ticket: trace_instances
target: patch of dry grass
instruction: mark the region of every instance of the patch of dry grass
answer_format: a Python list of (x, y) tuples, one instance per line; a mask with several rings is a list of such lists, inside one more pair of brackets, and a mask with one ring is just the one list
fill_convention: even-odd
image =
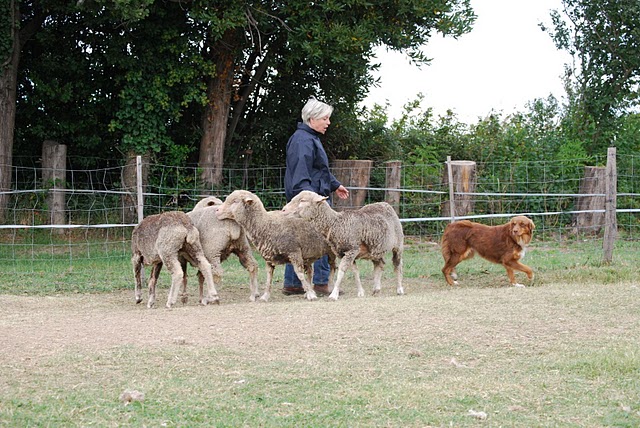
[[(241, 271), (228, 275), (220, 306), (200, 307), (193, 303), (170, 310), (162, 308), (151, 310), (133, 303), (132, 291), (47, 297), (0, 295), (0, 425), (13, 426), (366, 426), (420, 427), (429, 426), (639, 426), (640, 420), (640, 292), (637, 283), (626, 280), (605, 284), (593, 282), (551, 282), (552, 273), (542, 271), (539, 286), (518, 289), (492, 284), (506, 280), (503, 270), (470, 261), (466, 285), (456, 288), (445, 287), (441, 276), (408, 274), (406, 296), (394, 296), (393, 277), (388, 271), (381, 297), (356, 298), (349, 281), (346, 294), (337, 302), (308, 302), (297, 296), (286, 297), (276, 293), (269, 304), (248, 303), (248, 289), (233, 284)], [(124, 390), (142, 391), (146, 399), (125, 405), (118, 398)], [(493, 278), (473, 287), (482, 278)]]
[[(61, 262), (61, 270), (29, 260), (30, 273), (22, 270), (19, 261), (0, 271), (0, 363), (0, 426), (391, 426), (396, 427), (453, 426), (640, 426), (640, 300), (636, 267), (640, 261), (637, 242), (619, 242), (612, 266), (601, 265), (601, 249), (594, 242), (533, 245), (525, 261), (536, 270), (536, 286), (523, 289), (508, 288), (504, 269), (478, 258), (459, 265), (460, 287), (447, 287), (440, 271), (442, 261), (437, 244), (410, 245), (405, 253), (405, 296), (396, 296), (391, 264), (387, 264), (381, 297), (356, 298), (351, 273), (346, 276), (345, 293), (338, 302), (307, 302), (301, 297), (280, 295), (283, 267), (277, 268), (272, 301), (267, 304), (249, 303), (247, 274), (233, 258), (226, 264), (220, 306), (197, 307), (195, 271), (190, 270), (190, 303), (171, 310), (163, 308), (169, 283), (168, 274), (161, 274), (157, 310), (133, 304), (132, 276), (127, 258)], [(144, 392), (144, 401), (121, 402), (119, 397), (126, 389)], [(371, 264), (360, 261), (366, 291), (371, 289)]]

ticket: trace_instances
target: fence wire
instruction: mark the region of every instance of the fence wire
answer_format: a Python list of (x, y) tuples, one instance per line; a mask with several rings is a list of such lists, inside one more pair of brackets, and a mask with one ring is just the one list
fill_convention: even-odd
[[(42, 169), (35, 166), (12, 166), (13, 185), (4, 224), (0, 225), (0, 270), (17, 274), (36, 273), (43, 270), (60, 269), (68, 275), (79, 264), (100, 263), (94, 277), (85, 280), (96, 284), (112, 279), (115, 271), (124, 278), (129, 278), (130, 238), (132, 228), (135, 224), (130, 215), (136, 208), (135, 199), (123, 184), (124, 167), (110, 165), (91, 169), (67, 169), (65, 187), (57, 190), (65, 193), (64, 225), (50, 225), (47, 197), (52, 187), (42, 181)], [(465, 196), (472, 200), (474, 209), (464, 217), (490, 224), (499, 224), (512, 215), (526, 214), (536, 222), (536, 242), (564, 240), (592, 240), (598, 246), (602, 237), (601, 231), (590, 228), (582, 230), (575, 217), (582, 213), (598, 214), (603, 210), (577, 210), (576, 200), (586, 195), (580, 193), (580, 185), (584, 172), (584, 164), (575, 160), (571, 162), (523, 162), (501, 163), (481, 162), (476, 164), (476, 186), (474, 192), (456, 192), (456, 197)], [(284, 193), (284, 167), (246, 168), (226, 168), (223, 183), (218, 186), (202, 185), (199, 168), (148, 164), (149, 176), (144, 191), (144, 214), (148, 215), (171, 210), (189, 211), (201, 197), (213, 195), (223, 198), (237, 188), (249, 190), (259, 195), (268, 210), (279, 209), (286, 203)], [(450, 218), (442, 213), (449, 198), (449, 189), (444, 179), (446, 164), (402, 165), (399, 187), (389, 188), (386, 182), (387, 166), (382, 163), (373, 165), (368, 186), (352, 190), (366, 190), (366, 203), (383, 201), (387, 191), (399, 191), (401, 196), (398, 211), (406, 235), (414, 242), (437, 242)], [(617, 217), (620, 239), (635, 240), (640, 237), (640, 211), (638, 157), (631, 156), (617, 161), (618, 180)], [(105, 267), (114, 271), (107, 275), (102, 272)], [(603, 158), (595, 160), (602, 164)]]

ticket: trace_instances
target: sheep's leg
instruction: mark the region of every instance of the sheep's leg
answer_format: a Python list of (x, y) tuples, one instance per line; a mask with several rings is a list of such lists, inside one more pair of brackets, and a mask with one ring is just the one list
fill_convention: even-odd
[[(204, 300), (204, 288), (205, 278), (201, 271), (199, 269), (197, 274), (198, 278), (199, 293), (199, 297), (198, 302), (202, 303)], [(217, 276), (216, 273), (216, 269), (212, 268), (214, 273), (213, 274), (214, 284), (216, 283), (220, 284), (221, 280), (221, 269), (219, 274)], [(218, 280), (215, 279), (218, 278)]]
[(147, 306), (148, 308), (152, 308), (155, 304), (156, 300), (156, 286), (159, 275), (163, 264), (161, 263), (157, 263), (152, 266), (150, 277), (148, 283), (148, 294), (149, 294)]
[(378, 260), (372, 260), (373, 264), (374, 264), (373, 275), (374, 288), (373, 289), (373, 296), (379, 293), (381, 289), (381, 281), (383, 273), (384, 266), (384, 262), (383, 258)]
[(358, 267), (357, 268), (357, 264), (354, 260), (354, 262), (352, 265), (351, 270), (353, 271), (354, 277), (356, 283), (357, 291), (357, 297), (364, 297), (365, 293), (361, 280)]
[(271, 292), (271, 288), (275, 266), (275, 265), (269, 262), (266, 262), (266, 274), (267, 274), (264, 294), (261, 296), (260, 300), (266, 302), (269, 300)]
[[(219, 297), (216, 289), (212, 271), (212, 266), (203, 254), (200, 254), (196, 256), (197, 267), (204, 278), (204, 280), (208, 287), (207, 298), (201, 299), (200, 303), (203, 305), (211, 304), (212, 303), (219, 304)], [(220, 268), (216, 274), (216, 275), (220, 275)]]
[(307, 265), (304, 266), (305, 273), (307, 281), (307, 283), (308, 281), (311, 285), (313, 281), (314, 267), (312, 262), (311, 264)]
[(202, 302), (204, 298), (204, 285), (205, 279), (201, 272), (198, 269), (197, 277), (198, 275), (199, 291), (199, 298), (198, 302)]
[(169, 308), (176, 304), (179, 292), (184, 276), (180, 262), (176, 259), (165, 260), (164, 264), (165, 263), (169, 272), (170, 272), (172, 280), (167, 300), (166, 307)]
[(403, 280), (403, 259), (402, 255), (403, 253), (402, 249), (398, 249), (393, 251), (392, 261), (394, 266), (394, 270), (396, 275), (397, 291), (397, 295), (403, 295), (404, 293), (402, 284)]
[(184, 258), (180, 258), (181, 267), (183, 271), (182, 287), (180, 295), (181, 301), (184, 305), (188, 302), (187, 281), (187, 260)]
[(345, 253), (340, 262), (338, 269), (337, 277), (332, 291), (328, 298), (335, 301), (338, 300), (339, 294), (339, 288), (344, 276), (347, 269), (353, 269), (354, 262), (359, 252), (359, 248)]
[[(201, 268), (198, 273), (200, 293), (199, 296), (199, 302), (203, 305), (210, 303), (219, 303), (219, 298), (218, 298), (216, 285), (220, 288), (222, 281), (223, 271), (219, 257), (214, 257), (208, 270), (211, 274), (211, 283), (209, 283), (208, 275), (202, 273), (207, 271), (206, 266), (199, 261), (198, 264)], [(204, 298), (204, 283), (208, 281), (209, 289), (207, 299)], [(211, 284), (213, 284), (213, 288), (214, 300), (210, 300), (211, 292)], [(196, 260), (205, 260), (207, 264), (209, 261), (203, 256), (201, 256)]]
[(131, 260), (133, 268), (134, 275), (135, 281), (135, 298), (136, 304), (142, 303), (142, 285), (144, 270), (143, 268), (142, 255), (136, 252), (133, 255)]
[(330, 268), (330, 272), (328, 280), (328, 289), (332, 291), (334, 287), (335, 281), (336, 264), (335, 262), (336, 260), (335, 255), (329, 253), (328, 260)]
[(295, 272), (298, 278), (302, 284), (305, 291), (305, 298), (310, 301), (316, 300), (317, 296), (311, 284), (310, 278), (312, 277), (313, 267), (306, 267), (302, 264), (300, 264), (293, 262), (292, 264)]
[(289, 255), (289, 261), (293, 267), (295, 273), (298, 278), (302, 284), (303, 288), (305, 292), (305, 298), (310, 301), (318, 299), (314, 290), (311, 281), (307, 279), (307, 275), (310, 271), (311, 276), (313, 272), (313, 267), (305, 264), (302, 254), (301, 250), (296, 251), (298, 252)]
[(252, 250), (249, 248), (242, 252), (238, 252), (237, 255), (241, 264), (249, 273), (249, 277), (250, 281), (249, 285), (250, 291), (250, 301), (254, 302), (259, 296), (258, 283), (257, 278), (257, 274), (258, 266), (256, 261), (250, 252)]

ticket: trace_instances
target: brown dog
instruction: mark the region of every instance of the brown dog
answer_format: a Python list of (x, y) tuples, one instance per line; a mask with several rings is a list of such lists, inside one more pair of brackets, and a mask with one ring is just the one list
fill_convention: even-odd
[(461, 261), (471, 258), (476, 252), (482, 257), (494, 263), (501, 264), (505, 267), (511, 285), (518, 287), (525, 286), (516, 282), (514, 270), (526, 273), (532, 285), (534, 277), (533, 270), (519, 261), (525, 256), (526, 247), (531, 240), (535, 226), (532, 220), (525, 216), (516, 216), (511, 219), (509, 223), (497, 226), (489, 226), (465, 220), (451, 223), (445, 228), (441, 243), (441, 249), (445, 264), (442, 270), (448, 285), (458, 285), (455, 268)]

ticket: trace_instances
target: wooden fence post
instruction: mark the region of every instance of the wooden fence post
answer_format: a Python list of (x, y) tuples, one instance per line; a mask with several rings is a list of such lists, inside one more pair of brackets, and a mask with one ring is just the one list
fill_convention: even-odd
[[(606, 172), (604, 167), (584, 166), (584, 175), (580, 182), (579, 193), (582, 196), (578, 196), (576, 202), (576, 211), (604, 210), (605, 206), (605, 176)], [(604, 225), (604, 213), (584, 212), (586, 213), (577, 213), (574, 220), (578, 233), (584, 231), (596, 234), (599, 233)], [(594, 196), (594, 195), (602, 194), (602, 196)]]
[[(385, 162), (385, 189), (399, 189), (401, 186), (401, 172), (402, 162), (397, 160)], [(393, 207), (398, 215), (400, 212), (400, 191), (386, 190), (385, 193), (385, 200)]]
[[(346, 187), (366, 188), (369, 184), (370, 174), (373, 161), (369, 160), (335, 160), (332, 169), (336, 178)], [(361, 189), (350, 189), (350, 196), (345, 200), (337, 198), (333, 198), (333, 205), (336, 210), (353, 209), (362, 207), (366, 203), (367, 190)]]
[(607, 161), (605, 177), (606, 196), (605, 197), (605, 226), (603, 246), (603, 261), (606, 265), (612, 262), (613, 250), (617, 234), (617, 220), (616, 216), (617, 202), (617, 178), (616, 151), (616, 147), (609, 147), (607, 153)]
[(471, 195), (459, 195), (454, 198), (454, 192), (471, 193), (475, 192), (476, 182), (476, 163), (473, 161), (451, 161), (451, 157), (447, 157), (447, 170), (443, 178), (444, 184), (449, 186), (449, 201), (444, 202), (442, 206), (442, 213), (443, 217), (451, 217), (451, 221), (455, 221), (455, 216), (463, 216), (472, 212), (474, 208), (474, 202)]
[[(49, 189), (47, 196), (47, 202), (50, 220), (50, 225), (63, 225), (67, 223), (65, 210), (66, 200), (64, 191), (59, 190), (66, 188), (66, 162), (67, 146), (51, 140), (43, 141), (42, 154), (42, 174), (43, 186)], [(56, 234), (64, 234), (64, 229), (55, 229)]]
[(140, 221), (144, 215), (141, 204), (143, 205), (142, 194), (144, 187), (148, 180), (149, 168), (149, 155), (145, 154), (141, 156), (137, 156), (134, 152), (127, 153), (127, 159), (122, 171), (122, 188), (125, 193), (122, 196), (122, 211), (124, 223), (132, 224)]

